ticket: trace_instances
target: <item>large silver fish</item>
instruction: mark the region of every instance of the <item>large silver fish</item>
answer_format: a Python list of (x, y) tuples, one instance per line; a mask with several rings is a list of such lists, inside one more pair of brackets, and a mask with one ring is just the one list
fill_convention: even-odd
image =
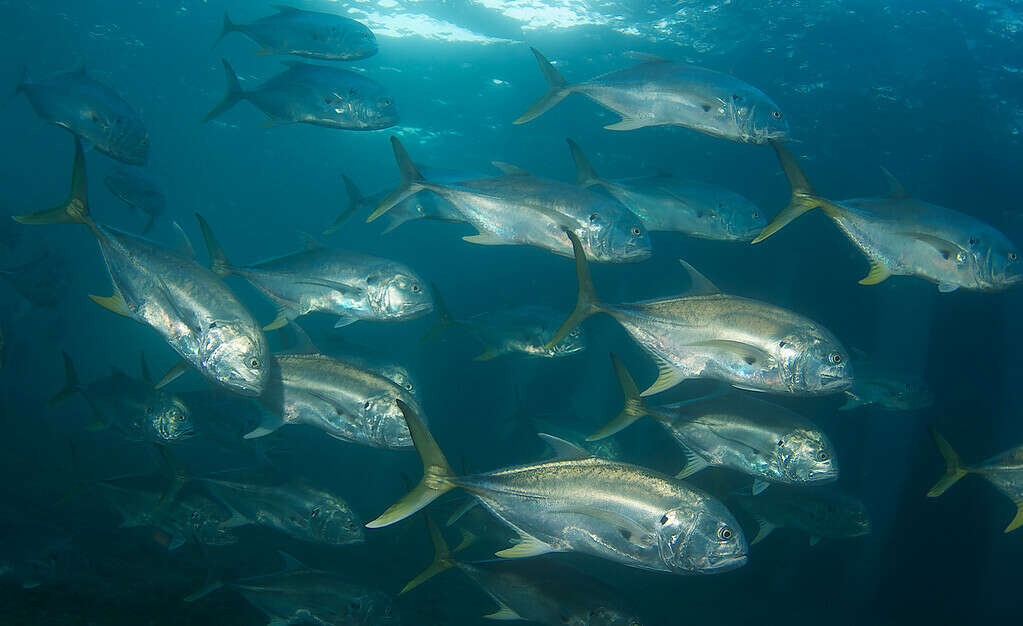
[(698, 238), (728, 241), (751, 241), (768, 223), (754, 203), (737, 193), (715, 185), (677, 178), (669, 174), (611, 180), (600, 178), (578, 145), (573, 140), (567, 139), (578, 171), (577, 184), (586, 187), (600, 185), (639, 217), (648, 231), (666, 231), (679, 232)]
[(402, 263), (354, 252), (329, 249), (316, 245), (295, 253), (247, 266), (236, 266), (231, 264), (205, 219), (196, 214), (209, 251), (212, 272), (222, 277), (232, 274), (241, 275), (276, 304), (279, 310), (278, 316), (265, 330), (278, 329), (297, 317), (313, 312), (329, 313), (338, 317), (335, 327), (342, 327), (360, 320), (383, 321), (404, 321), (428, 314), (433, 308), (433, 297), (422, 278)]
[(376, 39), (370, 29), (358, 21), (335, 14), (304, 10), (284, 5), (274, 5), (277, 13), (246, 24), (233, 23), (226, 12), (224, 16), (222, 30), (217, 43), (232, 31), (245, 34), (263, 47), (257, 54), (263, 55), (278, 54), (289, 54), (316, 59), (349, 61), (367, 58), (376, 54), (378, 50)]
[(995, 228), (971, 216), (911, 197), (886, 171), (893, 192), (887, 197), (869, 197), (834, 202), (818, 195), (794, 158), (783, 146), (772, 142), (792, 187), (792, 199), (752, 243), (759, 243), (807, 211), (819, 207), (865, 255), (871, 266), (868, 275), (858, 282), (864, 285), (877, 285), (893, 275), (916, 276), (937, 284), (940, 292), (945, 293), (961, 288), (986, 291), (1004, 290), (1023, 281), (1023, 268), (1017, 247)]
[(80, 382), (71, 359), (64, 351), (65, 385), (48, 404), (53, 406), (80, 392), (85, 398), (93, 414), (93, 422), (89, 425), (90, 430), (113, 428), (129, 440), (156, 443), (165, 443), (186, 439), (195, 435), (195, 426), (191, 420), (189, 409), (179, 397), (159, 389), (155, 389), (143, 356), (142, 366), (143, 380), (136, 380), (120, 369), (114, 368), (109, 376), (84, 385)]
[(746, 562), (746, 542), (730, 512), (720, 502), (676, 479), (640, 467), (593, 457), (586, 451), (549, 435), (544, 437), (560, 454), (554, 460), (466, 476), (456, 476), (424, 423), (408, 405), (399, 401), (424, 467), (424, 477), (415, 488), (366, 527), (380, 528), (407, 518), (443, 494), (457, 488), (465, 489), (501, 520), (520, 534), (518, 545), (496, 553), (503, 558), (523, 558), (554, 552), (580, 552), (637, 568), (682, 574), (715, 573), (737, 568)]
[(959, 456), (942, 435), (932, 429), (931, 434), (946, 463), (946, 472), (927, 493), (927, 497), (938, 497), (964, 476), (971, 473), (980, 475), (1011, 500), (1017, 508), (1016, 514), (1004, 531), (1007, 534), (1023, 525), (1023, 446), (1019, 446), (1001, 453), (974, 466), (965, 466)]
[(652, 408), (643, 401), (631, 376), (619, 359), (612, 353), (611, 358), (625, 398), (625, 405), (619, 415), (587, 440), (598, 440), (613, 435), (644, 416), (655, 418), (674, 439), (686, 454), (687, 462), (677, 477), (686, 478), (707, 467), (724, 467), (752, 476), (755, 480), (753, 491), (757, 495), (770, 484), (815, 485), (837, 480), (839, 472), (834, 447), (824, 433), (810, 421), (781, 406), (736, 393), (719, 394)]
[(64, 72), (38, 82), (28, 82), (23, 74), (16, 91), (25, 93), (36, 112), (43, 120), (66, 128), (83, 141), (112, 158), (133, 165), (144, 165), (148, 160), (149, 142), (148, 133), (138, 113), (112, 89), (92, 79), (86, 73), (83, 65), (74, 71)]
[(640, 395), (646, 396), (666, 390), (687, 379), (706, 378), (720, 380), (740, 389), (802, 395), (815, 395), (839, 392), (850, 385), (852, 377), (848, 353), (829, 330), (795, 313), (766, 303), (722, 293), (707, 279), (684, 261), (680, 261), (689, 274), (692, 286), (685, 295), (618, 305), (608, 305), (599, 301), (594, 290), (586, 255), (575, 234), (566, 232), (574, 245), (579, 289), (577, 306), (550, 343), (555, 344), (587, 318), (598, 313), (610, 314), (659, 365), (659, 378)]
[(187, 362), (209, 379), (241, 394), (260, 395), (267, 380), (269, 350), (264, 336), (258, 325), (242, 304), (214, 274), (191, 259), (148, 240), (94, 222), (90, 216), (83, 147), (76, 136), (71, 190), (67, 200), (56, 208), (13, 218), (25, 224), (80, 223), (87, 225), (97, 238), (115, 293), (109, 297), (89, 296), (107, 309), (152, 327)]
[(391, 95), (382, 85), (358, 73), (338, 68), (315, 65), (297, 61), (285, 61), (286, 70), (272, 77), (251, 91), (244, 91), (232, 67), (226, 60), (222, 60), (225, 69), (227, 86), (224, 98), (203, 120), (208, 121), (219, 116), (242, 100), (247, 100), (268, 116), (267, 125), (302, 123), (348, 130), (378, 130), (398, 124), (399, 116)]
[(649, 55), (639, 55), (644, 62), (633, 67), (607, 73), (580, 84), (569, 84), (542, 54), (533, 47), (533, 52), (549, 85), (549, 90), (514, 123), (521, 124), (533, 120), (572, 93), (581, 93), (621, 116), (621, 121), (603, 127), (610, 130), (632, 130), (649, 126), (672, 125), (683, 126), (710, 135), (744, 143), (762, 144), (772, 139), (785, 140), (789, 135), (788, 123), (777, 105), (762, 91), (730, 75)]
[(104, 177), (104, 183), (111, 193), (134, 209), (142, 212), (149, 218), (141, 234), (145, 235), (150, 231), (158, 218), (166, 212), (166, 199), (159, 184), (140, 170), (119, 167), (113, 170)]
[(811, 546), (815, 544), (822, 538), (833, 539), (850, 538), (869, 534), (871, 530), (871, 520), (866, 507), (859, 498), (833, 487), (789, 487), (777, 486), (760, 495), (749, 497), (736, 497), (729, 501), (753, 517), (759, 527), (751, 545), (761, 541), (777, 528), (789, 528), (809, 534)]
[(440, 530), (430, 516), (425, 515), (434, 549), (434, 559), (431, 565), (402, 589), (402, 595), (438, 574), (452, 568), (458, 568), (489, 595), (498, 604), (499, 610), (484, 617), (495, 620), (522, 620), (552, 626), (642, 626), (640, 622), (626, 602), (615, 589), (577, 569), (559, 564), (550, 560), (470, 562), (454, 558)]
[(571, 256), (571, 250), (562, 233), (568, 228), (582, 240), (589, 256), (598, 262), (621, 263), (645, 260), (652, 254), (649, 235), (638, 218), (620, 204), (596, 193), (557, 181), (533, 176), (513, 166), (503, 166), (508, 175), (499, 177), (473, 180), (449, 185), (442, 185), (428, 181), (422, 176), (397, 138), (392, 136), (391, 141), (402, 179), (398, 188), (383, 200), (366, 221), (373, 221), (410, 196), (424, 190), (432, 191), (454, 205), (467, 221), (479, 231), (477, 235), (462, 237), (467, 242), (483, 245), (528, 245), (548, 250), (563, 256)]
[(395, 405), (396, 398), (415, 405), (413, 394), (382, 375), (322, 354), (281, 354), (273, 357), (274, 369), (266, 392), (259, 402), (271, 413), (258, 428), (247, 434), (246, 438), (261, 437), (287, 424), (307, 424), (322, 430), (332, 437), (357, 444), (386, 449), (405, 449), (413, 444), (401, 413)]

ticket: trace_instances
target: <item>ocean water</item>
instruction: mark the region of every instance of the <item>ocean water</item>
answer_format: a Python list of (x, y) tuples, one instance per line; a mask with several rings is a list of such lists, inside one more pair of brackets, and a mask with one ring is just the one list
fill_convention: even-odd
[[(388, 137), (397, 135), (418, 164), (497, 175), (490, 162), (502, 161), (569, 183), (577, 175), (564, 139), (577, 140), (601, 174), (611, 179), (665, 172), (734, 189), (772, 216), (788, 203), (789, 186), (770, 147), (736, 143), (672, 125), (617, 132), (602, 129), (618, 117), (577, 94), (525, 125), (511, 124), (547, 87), (528, 47), (538, 48), (573, 83), (631, 65), (630, 50), (657, 55), (735, 75), (765, 91), (786, 114), (793, 141), (788, 143), (818, 191), (830, 198), (882, 195), (888, 190), (879, 165), (894, 173), (912, 195), (984, 220), (1015, 241), (1023, 241), (1023, 213), (1017, 189), (1023, 154), (1023, 3), (938, 1), (705, 2), (471, 1), (297, 2), (303, 9), (347, 14), (375, 32), (380, 52), (364, 60), (324, 63), (358, 70), (388, 88), (402, 120), (390, 129), (360, 132), (297, 124), (262, 127), (265, 117), (247, 101), (205, 124), (202, 117), (224, 96), (223, 58), (230, 60), (246, 90), (282, 70), (283, 55), (255, 55), (258, 45), (237, 32), (214, 46), (225, 10), (238, 23), (269, 15), (269, 4), (216, 1), (65, 2), (0, 0), (0, 85), (16, 86), (24, 66), (31, 81), (84, 64), (88, 75), (112, 88), (139, 113), (149, 133), (148, 173), (166, 190), (167, 213), (147, 236), (167, 244), (178, 239), (168, 217), (179, 222), (206, 261), (194, 212), (207, 218), (233, 261), (244, 264), (301, 250), (308, 232), (325, 245), (400, 260), (433, 284), (457, 318), (534, 303), (569, 314), (577, 293), (572, 261), (531, 246), (471, 246), (469, 226), (419, 219), (385, 235), (359, 211), (331, 235), (319, 235), (348, 204), (342, 172), (368, 194), (393, 189), (399, 178)], [(972, 623), (1018, 619), (1023, 532), (1002, 533), (1016, 507), (979, 476), (968, 476), (938, 499), (925, 495), (945, 469), (927, 428), (942, 432), (969, 465), (1023, 444), (1020, 291), (939, 293), (934, 283), (899, 275), (871, 288), (856, 283), (869, 269), (862, 255), (821, 212), (811, 212), (761, 244), (709, 241), (670, 232), (652, 233), (653, 257), (641, 263), (594, 266), (596, 289), (607, 303), (664, 297), (687, 287), (682, 257), (726, 292), (768, 302), (823, 323), (847, 346), (926, 382), (934, 403), (914, 411), (889, 411), (873, 405), (843, 412), (844, 395), (769, 398), (815, 421), (834, 443), (842, 464), (838, 487), (862, 500), (870, 514), (871, 534), (811, 543), (808, 534), (783, 528), (750, 548), (747, 565), (726, 573), (693, 577), (646, 571), (579, 554), (544, 555), (609, 584), (630, 602), (642, 624)], [(404, 624), (475, 624), (498, 609), (489, 595), (459, 572), (449, 572), (400, 597), (402, 586), (431, 563), (431, 546), (421, 518), (371, 531), (359, 546), (323, 547), (253, 524), (239, 529), (235, 546), (169, 546), (149, 527), (128, 527), (92, 483), (121, 476), (161, 473), (160, 455), (149, 445), (90, 428), (90, 407), (80, 396), (52, 408), (46, 403), (64, 384), (61, 350), (71, 355), (82, 383), (100, 379), (115, 365), (137, 378), (142, 351), (157, 378), (180, 359), (153, 330), (95, 306), (87, 295), (110, 295), (110, 280), (92, 236), (81, 226), (0, 225), (0, 270), (44, 256), (57, 304), (38, 306), (0, 279), (0, 324), (5, 342), (0, 372), (3, 563), (41, 559), (50, 575), (36, 588), (12, 574), (0, 582), (0, 624), (263, 624), (269, 618), (229, 588), (189, 603), (183, 598), (203, 586), (211, 562), (226, 581), (275, 572), (283, 550), (313, 567), (391, 596)], [(421, 342), (437, 314), (403, 322), (362, 322), (334, 330), (334, 317), (311, 313), (301, 324), (326, 354), (352, 348), (402, 364), (412, 372), (429, 426), (454, 465), (482, 471), (538, 460), (545, 454), (532, 415), (575, 433), (589, 434), (617, 413), (623, 400), (606, 355), (614, 351), (642, 385), (656, 376), (655, 364), (607, 315), (585, 321), (588, 349), (560, 360), (509, 356), (475, 363), (480, 346), (464, 333), (449, 331), (432, 343)], [(231, 447), (200, 434), (172, 450), (195, 477), (261, 463), (245, 452), (250, 444), (272, 450), (272, 472), (309, 481), (344, 498), (366, 523), (405, 493), (401, 473), (417, 481), (422, 470), (414, 452), (381, 450), (337, 441), (310, 427), (296, 426)], [(23, 95), (14, 94), (0, 117), (6, 150), (0, 151), (0, 213), (18, 215), (54, 206), (66, 198), (74, 147), (71, 133), (40, 118)], [(254, 402), (226, 394), (192, 371), (169, 386), (213, 422), (258, 422)], [(615, 436), (629, 462), (674, 475), (685, 459), (651, 419)], [(94, 148), (86, 152), (91, 209), (96, 220), (134, 233), (147, 223), (104, 188), (103, 177), (121, 165)], [(234, 275), (225, 281), (261, 324), (274, 319), (274, 306), (245, 281)], [(711, 468), (694, 476), (691, 483), (722, 497), (737, 484), (735, 472)], [(670, 389), (657, 402), (687, 400), (709, 391), (699, 380)], [(748, 540), (756, 534), (756, 521), (736, 512)], [(443, 520), (455, 500), (447, 496), (434, 507)]]

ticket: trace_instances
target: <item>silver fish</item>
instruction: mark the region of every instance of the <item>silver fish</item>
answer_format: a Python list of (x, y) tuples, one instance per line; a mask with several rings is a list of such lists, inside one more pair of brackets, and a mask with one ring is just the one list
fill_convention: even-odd
[(675, 440), (687, 456), (687, 462), (677, 477), (686, 478), (707, 467), (724, 467), (752, 476), (755, 480), (753, 491), (758, 494), (770, 484), (815, 485), (837, 480), (839, 473), (834, 447), (824, 433), (810, 421), (781, 406), (736, 393), (715, 394), (710, 396), (651, 408), (645, 404), (631, 376), (619, 359), (612, 353), (611, 358), (625, 398), (625, 406), (617, 417), (587, 439), (598, 440), (613, 435), (644, 416), (654, 417)]
[(478, 235), (463, 237), (468, 242), (483, 245), (528, 245), (548, 250), (563, 256), (571, 256), (571, 250), (562, 233), (566, 229), (572, 230), (583, 242), (588, 254), (597, 262), (622, 263), (646, 260), (651, 254), (650, 236), (637, 217), (620, 204), (596, 193), (557, 181), (533, 176), (513, 166), (504, 166), (507, 176), (473, 180), (450, 185), (442, 185), (428, 181), (421, 175), (396, 137), (392, 137), (391, 141), (402, 178), (400, 186), (384, 200), (366, 221), (372, 221), (408, 197), (423, 190), (432, 191), (454, 205), (467, 221), (478, 230)]
[(264, 335), (250, 314), (232, 293), (214, 274), (191, 259), (148, 240), (94, 222), (90, 216), (88, 201), (84, 154), (81, 142), (76, 138), (71, 190), (68, 199), (57, 208), (14, 218), (17, 222), (29, 224), (81, 223), (89, 227), (99, 243), (115, 292), (111, 297), (89, 296), (97, 303), (114, 312), (136, 320), (155, 329), (185, 361), (211, 380), (244, 395), (260, 395), (267, 379), (269, 350)]
[(684, 261), (680, 261), (689, 274), (692, 288), (683, 296), (609, 306), (600, 302), (595, 293), (585, 253), (574, 233), (566, 232), (574, 245), (579, 289), (577, 306), (550, 343), (556, 343), (588, 317), (598, 313), (610, 314), (659, 365), (659, 378), (640, 395), (648, 396), (668, 389), (689, 378), (709, 378), (719, 380), (741, 389), (800, 395), (816, 395), (838, 392), (850, 386), (852, 377), (848, 353), (829, 330), (795, 313), (766, 303), (721, 293), (711, 282)]
[(853, 359), (853, 366), (856, 373), (852, 386), (845, 391), (848, 400), (839, 410), (850, 410), (863, 406), (873, 405), (886, 410), (897, 411), (917, 411), (931, 406), (934, 401), (934, 395), (925, 382), (918, 377), (900, 372), (888, 365), (871, 360), (864, 357)]
[(612, 180), (602, 179), (596, 172), (578, 145), (573, 140), (567, 139), (578, 171), (577, 184), (584, 187), (600, 185), (640, 218), (648, 231), (665, 231), (680, 232), (693, 237), (715, 240), (749, 242), (768, 224), (760, 210), (754, 203), (737, 193), (712, 184), (680, 179), (668, 174)]
[(959, 456), (947, 441), (936, 431), (931, 429), (932, 436), (946, 463), (946, 472), (927, 493), (927, 497), (938, 497), (964, 476), (971, 473), (980, 475), (1011, 500), (1017, 506), (1017, 513), (1003, 532), (1008, 533), (1023, 526), (1023, 445), (1013, 448), (973, 466), (964, 465)]
[(232, 22), (227, 13), (224, 14), (222, 30), (217, 43), (230, 33), (239, 31), (264, 47), (256, 53), (262, 55), (287, 54), (317, 59), (351, 61), (367, 58), (376, 54), (378, 50), (376, 39), (370, 29), (358, 21), (335, 14), (304, 10), (284, 5), (274, 5), (277, 13), (257, 20), (248, 24), (237, 24)]
[(621, 121), (603, 127), (609, 130), (632, 130), (649, 126), (672, 125), (683, 126), (710, 135), (742, 143), (762, 144), (772, 139), (783, 140), (789, 136), (788, 124), (778, 106), (762, 91), (730, 75), (649, 55), (639, 55), (644, 61), (637, 66), (604, 74), (584, 83), (569, 84), (540, 52), (531, 48), (549, 85), (548, 91), (513, 123), (520, 124), (533, 120), (572, 93), (581, 93), (621, 116)]
[(407, 584), (400, 593), (404, 594), (437, 574), (452, 568), (459, 569), (479, 586), (498, 604), (499, 610), (484, 617), (495, 620), (523, 620), (551, 626), (642, 626), (627, 602), (611, 587), (577, 569), (548, 560), (470, 562), (454, 558), (440, 530), (430, 517), (426, 515), (427, 522), (435, 553), (433, 562), (426, 570)]
[(116, 168), (104, 177), (104, 182), (107, 188), (111, 193), (134, 209), (141, 211), (148, 217), (148, 221), (141, 234), (145, 235), (151, 230), (157, 219), (166, 212), (166, 199), (160, 186), (146, 174), (139, 170), (130, 170), (126, 168)]
[(331, 436), (344, 441), (385, 449), (404, 449), (412, 445), (409, 433), (395, 400), (400, 399), (408, 403), (416, 403), (410, 392), (381, 375), (321, 354), (281, 354), (272, 358), (275, 366), (267, 391), (259, 402), (271, 413), (259, 427), (244, 437), (251, 438), (264, 436), (286, 424), (304, 423), (319, 428)]
[(1020, 261), (1017, 247), (995, 228), (971, 216), (911, 197), (886, 170), (893, 192), (887, 197), (858, 198), (835, 203), (818, 195), (792, 155), (781, 145), (772, 142), (792, 187), (792, 200), (752, 243), (759, 243), (807, 211), (820, 207), (870, 261), (871, 270), (859, 283), (865, 285), (879, 284), (893, 275), (916, 276), (937, 284), (940, 292), (945, 293), (961, 288), (985, 291), (1004, 290), (1023, 281), (1023, 265)]
[(524, 558), (552, 552), (580, 552), (633, 567), (677, 574), (716, 573), (739, 567), (746, 562), (746, 541), (730, 512), (718, 501), (678, 480), (641, 467), (595, 458), (584, 450), (549, 435), (542, 436), (560, 453), (555, 460), (465, 476), (456, 476), (425, 425), (411, 407), (398, 400), (424, 465), (424, 476), (418, 486), (369, 524), (368, 528), (380, 528), (407, 518), (441, 495), (458, 487), (467, 490), (488, 510), (520, 534), (518, 545), (495, 553), (504, 558)]
[(75, 70), (58, 74), (38, 82), (27, 82), (24, 70), (16, 91), (26, 95), (39, 117), (48, 122), (65, 128), (97, 150), (115, 159), (131, 165), (144, 165), (148, 160), (149, 142), (148, 133), (138, 113), (109, 87), (94, 80), (85, 73), (84, 65)]
[(247, 266), (236, 266), (231, 264), (206, 221), (197, 215), (210, 255), (212, 272), (222, 277), (235, 273), (245, 278), (279, 307), (278, 317), (263, 330), (276, 330), (297, 317), (313, 312), (329, 313), (339, 317), (334, 327), (342, 327), (360, 320), (385, 321), (404, 321), (428, 314), (433, 308), (432, 295), (421, 277), (402, 263), (349, 251), (333, 250), (317, 246), (295, 253)]
[(812, 546), (822, 538), (832, 539), (853, 538), (871, 533), (871, 520), (865, 505), (856, 497), (833, 487), (789, 487), (777, 486), (760, 495), (749, 497), (736, 497), (729, 501), (750, 515), (759, 525), (758, 531), (750, 545), (760, 542), (777, 528), (790, 528), (809, 534)]
[(86, 385), (80, 382), (71, 359), (64, 351), (65, 385), (50, 401), (49, 406), (55, 406), (77, 393), (82, 393), (93, 412), (93, 422), (89, 425), (90, 430), (113, 428), (130, 440), (157, 443), (165, 443), (187, 439), (195, 435), (195, 426), (191, 420), (189, 409), (179, 397), (154, 387), (143, 357), (143, 380), (134, 379), (121, 370), (114, 368), (110, 376), (92, 382)]
[(226, 60), (222, 60), (226, 74), (226, 93), (223, 99), (203, 120), (208, 121), (219, 116), (242, 100), (247, 100), (268, 116), (267, 125), (302, 123), (348, 130), (376, 130), (391, 127), (399, 122), (399, 116), (391, 95), (382, 85), (360, 74), (347, 70), (295, 61), (283, 61), (288, 68), (250, 91), (244, 91), (232, 67)]

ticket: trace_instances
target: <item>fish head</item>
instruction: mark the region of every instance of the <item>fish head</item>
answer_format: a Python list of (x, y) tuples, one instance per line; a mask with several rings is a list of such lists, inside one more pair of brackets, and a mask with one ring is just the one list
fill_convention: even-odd
[(763, 213), (757, 205), (739, 194), (729, 193), (722, 193), (717, 196), (717, 207), (716, 214), (721, 223), (721, 229), (730, 240), (739, 241), (752, 241), (767, 225), (767, 220)]
[(969, 254), (973, 259), (972, 265), (976, 267), (976, 281), (980, 289), (990, 291), (1004, 290), (1023, 281), (1023, 262), (1020, 258), (1020, 251), (1002, 234), (992, 229), (990, 233), (970, 235), (968, 242)]
[(344, 503), (328, 495), (320, 501), (315, 502), (308, 512), (308, 525), (310, 532), (319, 542), (329, 545), (344, 545), (364, 542), (364, 535), (361, 522), (352, 509)]
[(401, 120), (393, 99), (390, 94), (377, 85), (354, 85), (331, 93), (325, 100), (328, 117), (343, 117), (345, 127), (363, 130), (378, 130), (393, 126)]
[(149, 142), (148, 132), (140, 120), (126, 116), (115, 110), (107, 111), (85, 106), (79, 112), (83, 136), (93, 141), (97, 149), (122, 162), (133, 165), (144, 165), (148, 162)]
[(195, 435), (195, 426), (191, 418), (189, 409), (180, 399), (174, 396), (165, 396), (157, 405), (146, 407), (147, 417), (157, 438), (163, 441), (176, 441), (186, 439)]
[(778, 440), (778, 455), (780, 476), (787, 482), (796, 484), (813, 482), (820, 483), (832, 481), (838, 478), (839, 471), (834, 448), (829, 440), (822, 432), (803, 428), (794, 428)]
[(679, 573), (718, 573), (742, 566), (747, 560), (747, 542), (739, 524), (723, 504), (708, 497), (703, 497), (698, 504), (665, 511), (659, 519), (657, 533), (661, 560), (671, 571)]
[(406, 320), (426, 315), (434, 309), (433, 294), (420, 277), (408, 270), (401, 270), (393, 272), (383, 272), (369, 276), (366, 280), (372, 302), (375, 308), (387, 318), (395, 320)]
[(913, 411), (922, 409), (932, 405), (934, 401), (934, 395), (927, 385), (921, 381), (909, 380), (891, 380), (884, 390), (880, 393), (877, 401), (885, 408), (904, 411)]
[(864, 503), (857, 498), (836, 492), (832, 492), (832, 496), (818, 500), (813, 508), (813, 513), (816, 523), (826, 527), (833, 536), (844, 537), (854, 537), (870, 534), (872, 530), (872, 525), (869, 513)]
[(641, 622), (634, 616), (616, 608), (605, 606), (589, 607), (580, 612), (561, 616), (561, 623), (570, 626), (642, 626)]
[(777, 361), (782, 369), (782, 377), (786, 385), (792, 390), (809, 394), (825, 394), (838, 392), (850, 387), (853, 379), (853, 370), (848, 352), (835, 337), (826, 330), (812, 325), (801, 333), (795, 333), (779, 340), (779, 357)]
[(200, 366), (207, 375), (238, 394), (249, 396), (258, 396), (262, 394), (267, 385), (270, 367), (270, 353), (265, 337), (260, 329), (253, 324), (248, 324), (241, 321), (214, 321), (209, 322), (202, 338), (202, 346), (200, 350)]
[(405, 368), (395, 365), (381, 368), (380, 374), (384, 376), (409, 393), (415, 396), (417, 392), (417, 388), (411, 374)]
[(743, 94), (734, 93), (722, 108), (733, 124), (738, 140), (745, 143), (764, 144), (771, 140), (784, 141), (788, 139), (790, 131), (787, 119), (776, 104), (765, 94), (756, 90), (751, 90)]
[(638, 262), (648, 259), (652, 253), (652, 247), (650, 235), (640, 219), (629, 211), (614, 211), (599, 207), (591, 211), (582, 225), (582, 232), (576, 232), (586, 249), (587, 258), (596, 262), (620, 263), (625, 262)]
[(362, 589), (362, 593), (350, 593), (338, 597), (338, 603), (332, 612), (336, 614), (335, 619), (326, 620), (322, 623), (341, 624), (350, 624), (354, 626), (375, 626), (381, 624), (400, 624), (401, 621), (393, 602), (384, 593)]
[(337, 42), (339, 47), (348, 51), (348, 59), (361, 59), (370, 57), (378, 53), (378, 45), (374, 34), (369, 28), (356, 21), (347, 28), (332, 27), (328, 37)]
[(378, 394), (366, 398), (358, 411), (360, 419), (366, 426), (371, 438), (379, 448), (396, 449), (411, 447), (413, 444), (404, 415), (396, 403), (396, 399), (400, 399), (410, 406), (417, 406), (411, 396), (397, 393), (398, 389), (395, 385), (393, 392), (386, 390)]
[[(586, 343), (585, 336), (581, 328), (577, 326), (570, 331), (563, 339), (554, 345), (547, 348), (546, 345), (543, 349), (547, 356), (553, 358), (566, 356), (580, 352), (586, 349)], [(554, 336), (557, 329), (552, 327), (547, 335), (548, 339)]]

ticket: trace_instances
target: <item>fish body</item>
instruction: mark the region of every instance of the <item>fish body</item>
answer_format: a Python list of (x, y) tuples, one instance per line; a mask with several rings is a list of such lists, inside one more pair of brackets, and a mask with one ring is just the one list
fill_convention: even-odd
[(305, 423), (320, 429), (335, 438), (358, 444), (387, 449), (404, 449), (412, 445), (408, 429), (395, 403), (396, 398), (415, 406), (415, 400), (411, 393), (380, 374), (366, 370), (346, 362), (319, 354), (284, 354), (273, 357), (276, 367), (267, 392), (260, 403), (279, 420), (265, 424), (246, 437), (262, 436), (285, 424)]
[(610, 130), (632, 130), (649, 126), (673, 125), (686, 127), (710, 135), (742, 143), (763, 144), (772, 139), (785, 140), (789, 133), (788, 123), (777, 105), (762, 91), (735, 77), (720, 72), (655, 57), (645, 57), (645, 62), (632, 67), (607, 73), (582, 83), (569, 84), (536, 48), (532, 50), (549, 84), (549, 91), (514, 122), (519, 124), (531, 121), (572, 93), (581, 93), (621, 116), (621, 121), (604, 127)]
[(166, 199), (160, 186), (151, 178), (140, 170), (130, 170), (126, 168), (116, 168), (104, 177), (104, 182), (107, 188), (111, 193), (131, 207), (143, 213), (148, 217), (148, 221), (142, 232), (143, 235), (149, 232), (157, 219), (166, 212)]
[(792, 201), (753, 242), (762, 241), (800, 215), (815, 208), (820, 207), (869, 260), (872, 270), (859, 284), (872, 285), (882, 282), (892, 275), (916, 276), (936, 284), (943, 294), (960, 288), (983, 291), (1001, 291), (1023, 281), (1023, 267), (1016, 246), (995, 228), (971, 216), (909, 196), (898, 182), (886, 172), (893, 190), (889, 196), (862, 198), (834, 202), (817, 195), (792, 155), (782, 146), (773, 144), (793, 189)]
[(367, 58), (376, 54), (378, 50), (376, 39), (370, 29), (358, 21), (335, 14), (303, 10), (276, 4), (277, 13), (246, 24), (233, 23), (225, 13), (222, 32), (218, 41), (231, 32), (241, 32), (262, 46), (258, 54), (288, 54), (322, 60), (352, 61)]
[(45, 121), (65, 128), (101, 152), (119, 161), (132, 165), (143, 165), (147, 162), (149, 146), (148, 133), (138, 113), (112, 89), (88, 76), (83, 67), (73, 71), (60, 73), (38, 82), (29, 82), (23, 78), (16, 90), (25, 94), (38, 115)]
[(851, 387), (845, 391), (847, 400), (840, 410), (849, 410), (862, 406), (872, 405), (886, 410), (897, 411), (917, 411), (931, 406), (935, 400), (932, 392), (921, 378), (895, 371), (885, 365), (863, 359), (855, 359), (853, 364), (856, 374)]
[(547, 344), (557, 331), (561, 316), (554, 310), (540, 306), (526, 305), (510, 309), (494, 311), (473, 316), (463, 322), (469, 332), (485, 346), (486, 350), (477, 360), (484, 360), (514, 354), (532, 357), (559, 358), (585, 351), (587, 343), (581, 329), (575, 329), (563, 339), (548, 349)]
[(390, 94), (382, 85), (358, 73), (347, 70), (295, 61), (283, 62), (288, 68), (248, 92), (243, 90), (230, 64), (225, 59), (224, 64), (227, 78), (227, 92), (223, 100), (206, 116), (205, 122), (215, 118), (242, 100), (248, 100), (268, 117), (268, 125), (302, 123), (347, 130), (376, 130), (391, 127), (399, 122), (398, 112)]
[(760, 495), (749, 497), (737, 497), (733, 499), (737, 506), (751, 515), (759, 525), (759, 531), (751, 544), (759, 543), (776, 528), (791, 528), (808, 534), (813, 538), (843, 539), (865, 535), (871, 532), (870, 516), (863, 502), (854, 496), (833, 487), (775, 487)]

